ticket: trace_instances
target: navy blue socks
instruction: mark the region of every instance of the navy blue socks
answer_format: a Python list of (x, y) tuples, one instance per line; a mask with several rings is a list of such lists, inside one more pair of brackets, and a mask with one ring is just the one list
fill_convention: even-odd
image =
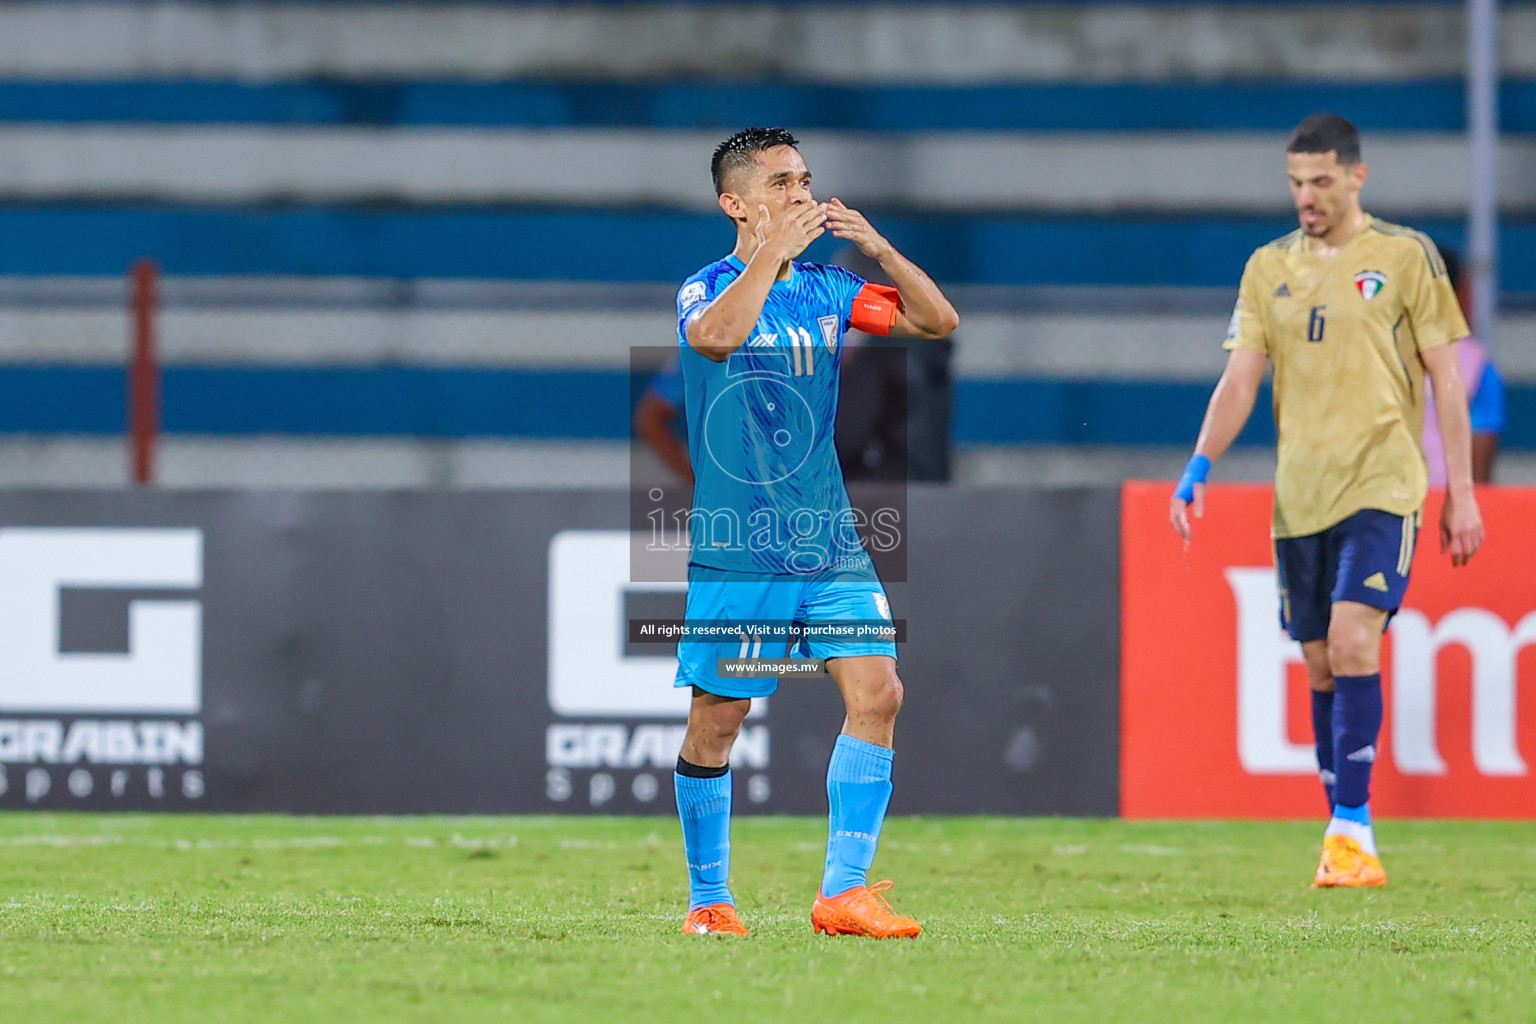
[(1336, 780), (1334, 798), (1335, 805), (1358, 807), (1365, 805), (1369, 799), (1370, 781), (1383, 714), (1380, 673), (1357, 676), (1336, 676), (1332, 726)]
[(1334, 792), (1336, 780), (1333, 727), (1334, 692), (1312, 690), (1311, 695), (1312, 721), (1320, 779), (1324, 787), (1330, 810), (1334, 804)]
[(1332, 728), (1336, 779), (1333, 794), (1333, 815), (1325, 834), (1342, 834), (1358, 840), (1365, 853), (1377, 854), (1369, 809), (1370, 782), (1383, 715), (1383, 702), (1379, 672), (1361, 676), (1335, 676)]

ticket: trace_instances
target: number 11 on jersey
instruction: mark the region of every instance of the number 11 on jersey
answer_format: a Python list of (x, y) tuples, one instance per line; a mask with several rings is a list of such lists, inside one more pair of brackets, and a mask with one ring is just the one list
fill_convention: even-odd
[(788, 331), (792, 346), (792, 362), (795, 376), (807, 375), (814, 375), (814, 346), (811, 334), (807, 329), (798, 327), (790, 327)]

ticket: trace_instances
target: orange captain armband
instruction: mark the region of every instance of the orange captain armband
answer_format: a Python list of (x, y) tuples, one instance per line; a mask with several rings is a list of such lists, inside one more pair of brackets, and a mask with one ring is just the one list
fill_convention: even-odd
[(899, 291), (893, 287), (866, 283), (854, 298), (849, 319), (850, 327), (869, 334), (883, 336), (889, 335), (896, 322), (899, 306)]

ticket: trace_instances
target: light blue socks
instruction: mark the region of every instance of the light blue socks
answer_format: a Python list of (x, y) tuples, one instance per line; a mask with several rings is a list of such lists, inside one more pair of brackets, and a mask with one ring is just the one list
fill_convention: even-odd
[(867, 873), (872, 863), (892, 791), (891, 776), (893, 754), (891, 750), (840, 734), (828, 766), (829, 828), (828, 848), (821, 895), (835, 897), (853, 888), (867, 884)]
[(690, 884), (690, 910), (721, 903), (735, 904), (727, 884), (729, 872), (732, 778), (729, 770), (715, 777), (696, 777), (674, 773), (676, 801), (683, 832)]

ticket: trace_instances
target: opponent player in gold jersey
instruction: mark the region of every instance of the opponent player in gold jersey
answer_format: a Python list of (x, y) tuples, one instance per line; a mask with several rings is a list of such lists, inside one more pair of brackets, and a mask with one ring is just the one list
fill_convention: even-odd
[(1322, 113), (1303, 120), (1287, 142), (1286, 163), (1300, 229), (1257, 249), (1246, 265), (1225, 345), (1230, 357), (1211, 399), (1193, 456), (1171, 502), (1170, 521), (1187, 544), (1191, 538), (1189, 511), (1202, 516), (1206, 472), (1230, 445), (1250, 416), (1268, 361), (1273, 363), (1278, 450), (1273, 529), (1283, 625), (1303, 649), (1312, 692), (1313, 722), (1320, 773), (1332, 810), (1314, 886), (1382, 885), (1387, 880), (1377, 852), (1368, 809), (1369, 783), (1382, 716), (1379, 655), (1382, 635), (1406, 590), (1428, 475), (1420, 440), (1427, 386), (1433, 386), (1448, 469), (1447, 497), (1440, 525), (1441, 550), (1459, 567), (1471, 558), (1483, 541), (1483, 527), (1472, 485), (1470, 425), (1454, 342), (1469, 333), (1441, 258), (1427, 236), (1363, 213), (1358, 197), (1367, 177), (1355, 127), (1342, 117)]

